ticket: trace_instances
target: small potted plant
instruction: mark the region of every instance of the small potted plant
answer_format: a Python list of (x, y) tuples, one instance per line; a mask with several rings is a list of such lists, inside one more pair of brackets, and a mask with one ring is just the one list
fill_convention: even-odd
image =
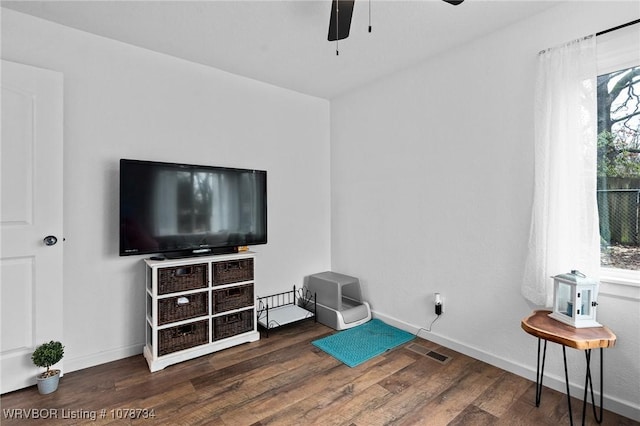
[(60, 369), (50, 369), (51, 366), (57, 363), (63, 358), (64, 352), (64, 347), (60, 342), (54, 341), (50, 341), (49, 343), (44, 343), (36, 348), (31, 357), (34, 364), (39, 367), (46, 368), (46, 371), (36, 376), (38, 389), (41, 394), (48, 394), (53, 392), (57, 389), (59, 381), (60, 373)]

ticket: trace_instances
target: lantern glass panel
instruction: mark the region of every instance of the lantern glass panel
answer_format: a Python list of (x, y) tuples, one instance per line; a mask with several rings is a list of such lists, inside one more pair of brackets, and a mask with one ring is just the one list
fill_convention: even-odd
[(568, 284), (562, 282), (558, 282), (557, 292), (556, 297), (556, 310), (565, 314), (569, 316), (573, 316), (572, 290), (572, 286)]
[(580, 309), (577, 313), (578, 315), (587, 316), (591, 316), (592, 291), (584, 289), (579, 291), (577, 295), (577, 300), (581, 301)]

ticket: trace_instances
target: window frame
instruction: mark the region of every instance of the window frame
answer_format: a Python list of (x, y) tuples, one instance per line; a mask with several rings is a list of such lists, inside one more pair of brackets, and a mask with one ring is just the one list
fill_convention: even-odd
[[(640, 66), (640, 24), (635, 24), (597, 37), (597, 63), (598, 67), (597, 74), (600, 75), (631, 67)], [(623, 269), (606, 267), (601, 267), (601, 274), (600, 278), (601, 284), (600, 292), (618, 297), (640, 300), (640, 270)]]

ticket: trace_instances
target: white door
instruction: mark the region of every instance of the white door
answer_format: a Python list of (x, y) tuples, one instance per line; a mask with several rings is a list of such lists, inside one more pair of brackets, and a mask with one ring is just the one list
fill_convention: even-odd
[[(51, 340), (60, 340), (63, 344), (62, 285), (63, 240), (62, 227), (62, 132), (63, 127), (62, 74), (51, 71), (9, 62), (3, 60), (0, 68), (2, 85), (1, 91), (0, 208), (0, 394), (35, 384), (35, 375), (40, 371), (31, 361), (31, 355), (36, 345)], [(48, 235), (57, 238), (57, 244), (46, 245), (44, 240)]]

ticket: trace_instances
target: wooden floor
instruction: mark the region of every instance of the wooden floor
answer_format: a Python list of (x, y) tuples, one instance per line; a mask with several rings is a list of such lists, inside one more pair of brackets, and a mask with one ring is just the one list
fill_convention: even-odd
[[(450, 357), (450, 361), (443, 364), (407, 349), (406, 345), (375, 358), (355, 368), (350, 368), (311, 345), (311, 341), (332, 333), (328, 327), (308, 322), (296, 326), (273, 331), (268, 338), (172, 366), (151, 374), (142, 355), (66, 374), (61, 380), (59, 389), (54, 394), (40, 395), (33, 387), (0, 396), (3, 425), (32, 424), (63, 425), (75, 424), (196, 425), (301, 425), (310, 424), (333, 425), (569, 425), (566, 396), (547, 388), (543, 391), (541, 408), (535, 408), (535, 383), (421, 339), (414, 341), (427, 348)], [(603, 425), (640, 425), (636, 422), (605, 411)], [(574, 400), (574, 423), (581, 424), (581, 401)], [(58, 418), (24, 420), (25, 416), (33, 414)], [(587, 411), (586, 425), (596, 425), (591, 411)]]

